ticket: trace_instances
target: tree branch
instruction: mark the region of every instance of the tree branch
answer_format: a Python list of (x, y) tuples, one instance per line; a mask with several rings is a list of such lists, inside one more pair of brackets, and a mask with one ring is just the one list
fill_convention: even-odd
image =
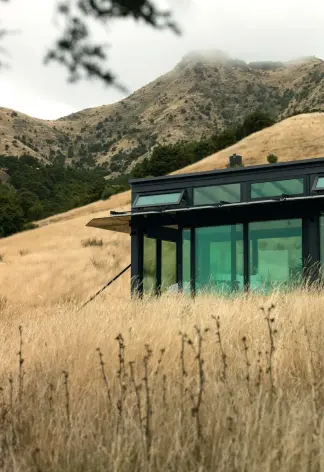
[(56, 42), (45, 57), (45, 63), (56, 61), (69, 69), (69, 82), (75, 82), (83, 78), (97, 78), (105, 83), (116, 87), (123, 92), (127, 92), (126, 88), (118, 82), (111, 70), (105, 68), (104, 64), (107, 58), (105, 45), (92, 43), (92, 32), (87, 19), (101, 21), (104, 25), (114, 18), (122, 18), (131, 17), (136, 20), (140, 20), (156, 29), (170, 29), (176, 34), (181, 34), (178, 26), (174, 23), (170, 12), (157, 9), (150, 0), (79, 0), (73, 4), (75, 14), (72, 15), (71, 3), (65, 0), (58, 5), (58, 13), (66, 19), (66, 26), (61, 37)]

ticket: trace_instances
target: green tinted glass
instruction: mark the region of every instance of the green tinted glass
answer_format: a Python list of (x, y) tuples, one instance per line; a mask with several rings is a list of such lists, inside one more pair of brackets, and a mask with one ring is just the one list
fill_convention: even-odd
[(186, 294), (190, 291), (191, 269), (190, 260), (191, 246), (191, 242), (190, 237), (191, 231), (186, 229), (187, 230), (183, 230), (182, 235), (182, 272), (183, 286), (183, 290)]
[(320, 228), (320, 273), (323, 280), (324, 280), (324, 216), (321, 216), (319, 220)]
[(316, 183), (316, 187), (314, 188), (319, 189), (324, 189), (324, 177), (319, 177)]
[(243, 236), (243, 225), (237, 225), (201, 228), (196, 228), (196, 291), (214, 291), (222, 293), (227, 293), (244, 290)]
[(221, 185), (204, 187), (194, 188), (194, 205), (198, 205), (215, 204), (222, 202), (234, 203), (240, 201), (240, 184), (230, 184), (226, 185)]
[(161, 290), (164, 291), (168, 290), (172, 286), (174, 286), (177, 282), (177, 271), (176, 248), (176, 243), (171, 241), (161, 241), (162, 246), (161, 251), (162, 255), (161, 268)]
[(144, 237), (144, 247), (143, 270), (143, 289), (145, 293), (154, 293), (156, 286), (156, 240), (150, 238)]
[(302, 194), (304, 190), (303, 178), (299, 179), (294, 179), (275, 181), (255, 183), (251, 184), (251, 198), (254, 199), (262, 198), (266, 197), (279, 196), (283, 194), (291, 195), (295, 195)]
[(135, 203), (135, 207), (139, 207), (157, 205), (162, 205), (177, 204), (181, 201), (180, 200), (183, 193), (182, 191), (180, 192), (169, 193), (163, 194), (147, 195), (143, 195), (138, 197)]
[(294, 286), (300, 282), (302, 273), (302, 219), (295, 219), (291, 220), (283, 220), (249, 223), (249, 260), (250, 288), (256, 291), (265, 292), (276, 289)]

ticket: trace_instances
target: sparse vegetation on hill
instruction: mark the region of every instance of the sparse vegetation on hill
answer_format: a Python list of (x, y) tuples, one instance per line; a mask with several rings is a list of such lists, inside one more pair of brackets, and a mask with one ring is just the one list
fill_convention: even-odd
[(274, 120), (269, 114), (258, 111), (247, 116), (241, 124), (231, 127), (227, 130), (195, 142), (181, 142), (164, 146), (158, 145), (154, 150), (150, 159), (146, 158), (135, 166), (132, 172), (133, 177), (140, 178), (150, 176), (161, 176), (172, 172), (199, 161), (208, 156), (232, 145), (251, 134), (274, 124)]

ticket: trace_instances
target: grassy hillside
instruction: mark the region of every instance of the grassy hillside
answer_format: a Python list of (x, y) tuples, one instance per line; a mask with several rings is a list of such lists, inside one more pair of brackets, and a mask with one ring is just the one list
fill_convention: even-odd
[[(79, 312), (80, 305), (130, 261), (130, 236), (86, 227), (86, 223), (94, 216), (108, 216), (109, 209), (129, 207), (131, 195), (127, 192), (39, 222), (39, 228), (0, 240), (0, 312), (1, 316), (0, 375), (0, 461), (2, 470), (47, 471), (117, 470), (123, 472), (162, 471), (233, 470), (294, 472), (298, 470), (320, 471), (322, 467), (323, 433), (323, 346), (324, 334), (322, 318), (323, 293), (298, 291), (289, 295), (274, 293), (268, 297), (248, 296), (229, 301), (201, 296), (193, 302), (185, 297), (166, 295), (157, 300), (131, 301), (129, 295), (129, 273), (125, 274), (93, 302)], [(281, 159), (324, 156), (323, 113), (295, 117), (248, 137), (235, 147), (236, 152), (242, 153), (246, 164), (264, 162), (263, 156), (274, 151)], [(185, 171), (222, 168), (233, 149), (227, 149), (198, 163)]]
[(324, 157), (324, 138), (323, 134), (324, 124), (324, 113), (313, 113), (294, 116), (261, 131), (253, 134), (232, 146), (208, 157), (192, 165), (177, 171), (173, 173), (206, 171), (219, 168), (225, 168), (228, 163), (228, 157), (235, 153), (242, 155), (246, 166), (250, 165), (267, 164), (267, 158), (268, 154), (273, 153), (277, 156), (280, 162), (319, 157)]
[(219, 53), (210, 55), (192, 54), (187, 56), (172, 70), (118, 103), (84, 110), (55, 121), (44, 121), (27, 116), (17, 111), (0, 108), (0, 154), (19, 155), (26, 153), (50, 162), (82, 163), (89, 166), (104, 165), (108, 174), (130, 172), (135, 162), (147, 156), (156, 144), (174, 143), (180, 140), (195, 140), (222, 130), (235, 123), (242, 121), (247, 114), (258, 109), (271, 113), (280, 119), (299, 113), (306, 113), (324, 110), (324, 62), (316, 58), (309, 58), (289, 63), (254, 63), (248, 64)]
[[(110, 209), (127, 209), (130, 204), (130, 191), (113, 196), (108, 201), (101, 201), (37, 222), (40, 228), (0, 240), (0, 253), (4, 262), (0, 264), (1, 294), (20, 304), (42, 305), (46, 303), (58, 302), (63, 299), (77, 299), (79, 303), (130, 262), (130, 242), (128, 236), (84, 226), (91, 218), (108, 216)], [(209, 157), (190, 167), (182, 170), (187, 172), (208, 170), (225, 167), (229, 155), (235, 152), (242, 154), (245, 165), (265, 163), (267, 154), (274, 152), (278, 155), (280, 161), (324, 156), (324, 140), (323, 136), (324, 114), (317, 113), (293, 117), (248, 137), (233, 147)], [(90, 238), (102, 239), (104, 246), (94, 247), (82, 247), (82, 241)], [(125, 296), (129, 297), (129, 274), (125, 274), (117, 284), (124, 290)], [(17, 276), (18, 272), (26, 283), (26, 287)], [(49, 293), (53, 280), (56, 288)]]

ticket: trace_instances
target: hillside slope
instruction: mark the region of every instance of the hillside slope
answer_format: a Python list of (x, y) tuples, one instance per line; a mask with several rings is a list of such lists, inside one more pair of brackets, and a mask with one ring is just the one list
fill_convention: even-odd
[[(235, 153), (242, 155), (245, 165), (267, 164), (266, 156), (271, 153), (277, 154), (280, 162), (319, 157), (324, 157), (324, 112), (293, 116), (278, 123), (273, 126), (253, 134), (232, 146), (216, 153), (192, 165), (188, 166), (173, 173), (176, 174), (207, 171), (215, 169), (224, 169), (228, 163), (229, 156)], [(130, 191), (112, 196), (109, 200), (98, 202), (58, 215), (36, 222), (40, 226), (60, 221), (73, 219), (80, 216), (106, 211), (106, 217), (109, 209), (130, 207)]]
[[(39, 228), (0, 240), (0, 251), (3, 261), (0, 265), (0, 295), (16, 302), (41, 307), (45, 301), (43, 293), (46, 293), (46, 303), (55, 303), (62, 300), (71, 299), (84, 300), (120, 270), (130, 262), (130, 239), (127, 235), (86, 227), (86, 223), (94, 217), (109, 216), (109, 208), (129, 208), (130, 200), (130, 192), (112, 196), (108, 201), (102, 201), (38, 222)], [(264, 163), (266, 154), (275, 151), (281, 160), (320, 157), (324, 157), (324, 114), (316, 113), (309, 115), (302, 115), (290, 118), (267, 129), (250, 136), (233, 147), (209, 157), (191, 167), (181, 170), (188, 172), (207, 170), (224, 167), (229, 155), (234, 151), (242, 154), (246, 165), (251, 164)], [(124, 296), (129, 297), (129, 275), (127, 272), (116, 284), (114, 291), (120, 291)], [(88, 238), (103, 239), (103, 246), (83, 247), (81, 242)]]
[(300, 112), (324, 111), (324, 61), (313, 57), (287, 63), (249, 63), (232, 59), (218, 50), (207, 54), (198, 53), (186, 55), (173, 70), (135, 92), (126, 99), (114, 104), (84, 110), (55, 121), (42, 121), (8, 109), (0, 108), (0, 154), (19, 155), (29, 153), (42, 160), (81, 163), (88, 165), (104, 165), (109, 173), (129, 171), (134, 163), (148, 154), (156, 143), (170, 143), (183, 139), (198, 139), (204, 134), (211, 134), (241, 120), (249, 113), (257, 109), (270, 112), (282, 119)]
[(205, 171), (221, 168), (225, 168), (228, 161), (229, 156), (235, 153), (243, 156), (244, 166), (267, 164), (266, 158), (268, 154), (273, 153), (277, 156), (280, 162), (297, 160), (311, 158), (324, 157), (324, 113), (314, 113), (310, 114), (303, 114), (291, 117), (280, 122), (270, 127), (251, 135), (239, 142), (192, 165), (175, 172), (174, 174)]

